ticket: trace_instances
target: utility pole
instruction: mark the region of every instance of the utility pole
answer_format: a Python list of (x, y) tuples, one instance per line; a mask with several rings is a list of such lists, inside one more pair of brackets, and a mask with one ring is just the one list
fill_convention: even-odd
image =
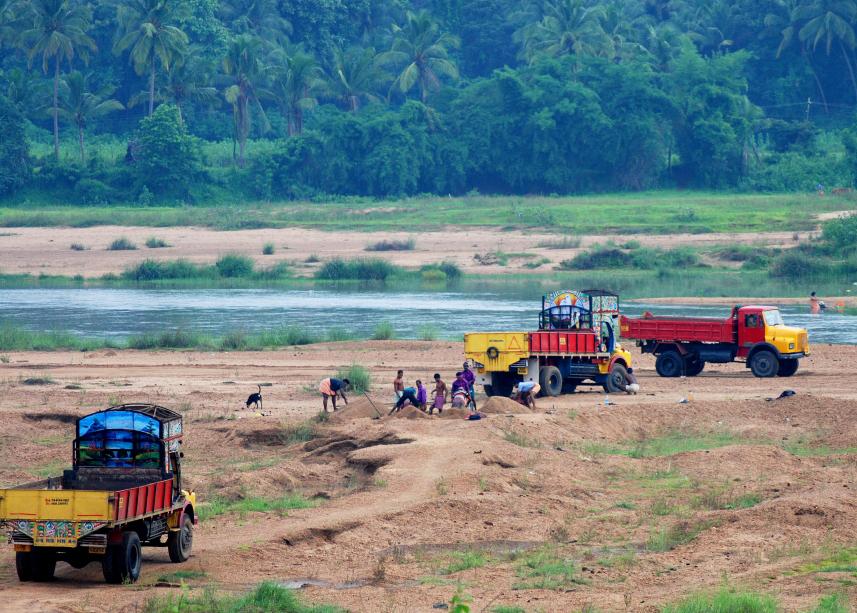
[(810, 116), (810, 111), (812, 103), (811, 97), (810, 96), (807, 100), (805, 115), (805, 119), (808, 123)]

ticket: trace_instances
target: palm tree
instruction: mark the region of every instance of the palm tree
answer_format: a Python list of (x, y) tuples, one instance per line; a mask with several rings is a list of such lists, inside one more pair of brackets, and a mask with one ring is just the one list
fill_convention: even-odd
[(519, 30), (516, 34), (516, 39), (523, 43), (524, 56), (531, 62), (540, 55), (555, 57), (570, 54), (583, 55), (610, 56), (612, 52), (612, 45), (609, 37), (604, 30), (603, 23), (606, 18), (606, 12), (603, 6), (598, 4), (591, 5), (583, 0), (553, 0), (546, 2), (542, 19)]
[(43, 69), (46, 74), (52, 59), (54, 64), (52, 114), (55, 158), (59, 160), (59, 95), (61, 64), (63, 60), (70, 64), (77, 50), (84, 54), (87, 50), (96, 50), (95, 42), (87, 35), (91, 16), (88, 6), (65, 0), (34, 0), (28, 4), (32, 20), (32, 27), (22, 33), (21, 37), (29, 49), (28, 56), (31, 63), (36, 56), (41, 56)]
[(374, 101), (378, 99), (376, 92), (384, 77), (383, 71), (378, 66), (376, 53), (373, 48), (361, 49), (356, 47), (347, 50), (335, 49), (328, 75), (327, 94), (352, 112), (359, 110), (361, 100)]
[(22, 115), (29, 117), (43, 117), (46, 107), (47, 89), (45, 81), (35, 76), (29, 71), (18, 68), (14, 68), (3, 74), (3, 94), (11, 103), (15, 105)]
[(282, 110), (283, 114), (287, 119), (289, 136), (301, 135), (303, 126), (303, 113), (305, 109), (314, 106), (317, 101), (315, 95), (319, 90), (322, 84), (322, 71), (314, 57), (305, 52), (299, 46), (291, 50), (281, 50), (276, 54), (279, 66), (273, 83), (272, 94)]
[(292, 31), (292, 27), (288, 20), (281, 16), (276, 0), (228, 0), (222, 4), (221, 11), (222, 20), (228, 27), (231, 32), (238, 34), (249, 34), (257, 36), (263, 40), (275, 44), (281, 45), (288, 42), (288, 37)]
[(152, 114), (154, 110), (156, 65), (159, 61), (163, 70), (168, 71), (171, 65), (185, 54), (188, 37), (179, 27), (172, 25), (178, 17), (178, 12), (185, 4), (174, 0), (127, 0), (119, 4), (117, 10), (117, 19), (124, 34), (115, 43), (113, 49), (117, 55), (130, 49), (130, 59), (138, 76), (149, 73), (149, 100), (148, 115)]
[(105, 87), (95, 92), (89, 91), (88, 83), (90, 75), (84, 75), (77, 71), (74, 71), (65, 76), (63, 80), (64, 85), (61, 100), (60, 114), (77, 128), (81, 162), (85, 163), (86, 159), (84, 143), (84, 132), (88, 121), (125, 108), (118, 100), (108, 98), (114, 91), (114, 87)]
[(458, 72), (456, 65), (449, 57), (449, 50), (458, 47), (459, 41), (457, 37), (441, 32), (438, 24), (425, 9), (416, 13), (407, 11), (405, 26), (393, 25), (393, 42), (390, 50), (379, 57), (379, 61), (396, 66), (399, 72), (392, 85), (406, 95), (415, 85), (419, 86), (421, 99), (424, 104), (430, 91), (439, 89), (441, 76), (457, 80)]
[(803, 43), (808, 44), (814, 52), (819, 44), (823, 42), (825, 47), (826, 53), (829, 57), (834, 41), (838, 45), (847, 66), (854, 91), (855, 99), (857, 101), (857, 82), (853, 66), (849, 55), (857, 46), (857, 39), (853, 25), (857, 19), (857, 4), (852, 0), (815, 0), (809, 4), (798, 6), (794, 13), (794, 22), (804, 22), (798, 33), (799, 40)]
[[(764, 21), (767, 28), (771, 30), (779, 29), (781, 36), (781, 40), (775, 56), (779, 59), (785, 51), (795, 43), (799, 37), (795, 35), (801, 29), (801, 24), (797, 20), (799, 4), (799, 0), (777, 0), (776, 4), (779, 5), (779, 11), (767, 14)], [(825, 112), (828, 108), (826, 94), (817, 72), (814, 67), (808, 45), (803, 41), (798, 41), (800, 45), (800, 51), (813, 75)]]
[(233, 106), (234, 133), (239, 149), (237, 159), (240, 166), (244, 166), (246, 141), (252, 125), (251, 107), (256, 106), (262, 120), (263, 131), (268, 132), (270, 126), (260, 100), (269, 94), (264, 88), (266, 71), (261, 58), (263, 41), (250, 35), (244, 34), (234, 38), (230, 43), (223, 61), (223, 72), (228, 84), (224, 92), (225, 99)]
[[(156, 93), (156, 98), (159, 102), (168, 101), (173, 103), (178, 111), (179, 120), (183, 123), (183, 106), (189, 102), (197, 102), (207, 104), (213, 103), (217, 98), (217, 89), (206, 84), (211, 82), (210, 67), (191, 51), (188, 56), (174, 62), (170, 67), (165, 76), (165, 82)], [(134, 107), (149, 96), (149, 91), (143, 91), (131, 97), (128, 104), (129, 108)]]
[(20, 31), (18, 22), (22, 15), (20, 0), (0, 0), (0, 49), (5, 45), (12, 47), (16, 44), (19, 31)]

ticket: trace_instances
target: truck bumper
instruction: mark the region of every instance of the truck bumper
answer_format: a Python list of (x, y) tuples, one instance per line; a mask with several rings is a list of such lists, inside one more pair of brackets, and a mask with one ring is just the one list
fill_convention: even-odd
[(796, 353), (781, 353), (779, 356), (780, 359), (800, 359), (805, 357), (809, 354), (802, 352)]

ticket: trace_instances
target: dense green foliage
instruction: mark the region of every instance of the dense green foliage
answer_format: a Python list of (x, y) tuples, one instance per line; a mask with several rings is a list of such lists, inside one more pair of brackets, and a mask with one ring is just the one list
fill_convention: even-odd
[[(0, 5), (0, 91), (10, 102), (0, 99), (0, 195), (19, 190), (18, 201), (47, 196), (77, 203), (232, 200), (300, 198), (328, 195), (396, 196), (426, 193), (565, 193), (675, 186), (797, 191), (852, 184), (857, 176), (857, 133), (851, 128), (857, 97), (857, 0), (809, 0), (371, 0), (132, 0), (5, 0)], [(222, 143), (218, 155), (202, 154), (206, 144)], [(18, 115), (25, 116), (30, 157)]]

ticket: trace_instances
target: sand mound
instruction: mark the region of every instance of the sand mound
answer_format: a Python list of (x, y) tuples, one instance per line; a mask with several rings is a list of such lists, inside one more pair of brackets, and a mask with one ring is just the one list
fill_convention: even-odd
[(495, 396), (490, 398), (487, 402), (478, 406), (478, 410), (487, 414), (523, 414), (532, 412), (530, 409), (509, 398)]
[(393, 414), (393, 418), (414, 419), (422, 419), (430, 417), (425, 413), (413, 406), (405, 406), (399, 411)]
[(465, 419), (469, 414), (469, 410), (456, 408), (445, 408), (441, 414), (434, 413), (440, 418), (443, 419)]
[[(338, 404), (338, 410), (329, 417), (333, 421), (345, 421), (353, 419), (366, 418), (378, 418), (378, 413), (366, 397), (353, 400), (352, 399), (346, 407), (343, 403)], [(375, 402), (375, 406), (384, 414), (388, 409)]]

